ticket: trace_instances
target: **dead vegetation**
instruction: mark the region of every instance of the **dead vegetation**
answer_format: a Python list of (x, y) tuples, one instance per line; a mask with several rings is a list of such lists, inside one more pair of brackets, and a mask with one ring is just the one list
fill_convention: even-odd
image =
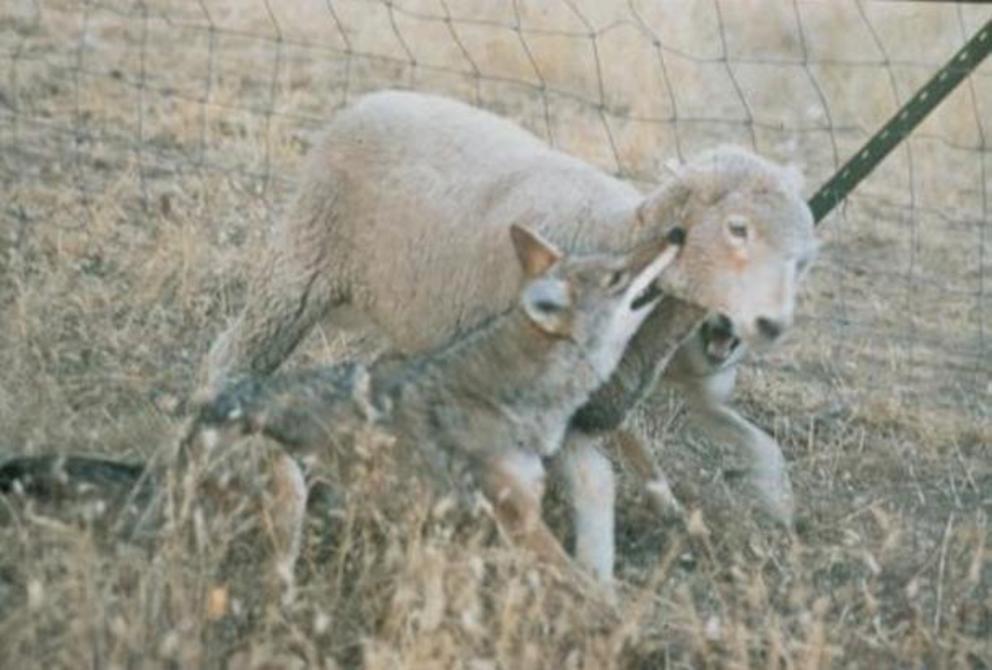
[[(675, 668), (992, 667), (992, 452), (989, 194), (990, 72), (988, 66), (938, 112), (911, 146), (914, 171), (907, 178), (908, 152), (900, 152), (824, 230), (827, 248), (804, 296), (804, 317), (784, 347), (744, 370), (738, 395), (743, 409), (780, 439), (791, 467), (802, 524), (794, 538), (754, 523), (733, 481), (734, 458), (685, 432), (677, 399), (662, 395), (638, 418), (692, 515), (686, 527), (661, 525), (630, 489), (622, 492), (618, 549), (622, 599), (619, 610), (508, 547), (482, 509), (466, 511), (369, 491), (360, 480), (317, 497), (294, 599), (288, 604), (258, 566), (271, 547), (264, 520), (247, 504), (205, 520), (207, 533), (180, 523), (147, 542), (105, 542), (99, 533), (28, 510), (3, 507), (0, 535), (0, 655), (7, 667)], [(658, 55), (628, 23), (601, 32), (593, 57), (572, 6), (599, 30), (637, 10), (669, 46), (718, 55), (709, 2), (685, 12), (662, 3), (522, 3), (523, 36), (549, 90), (543, 94), (520, 38), (506, 24), (515, 14), (481, 2), (453, 3), (454, 22), (464, 53), (422, 13), (445, 12), (429, 2), (394, 2), (392, 15), (380, 3), (332, 2), (352, 42), (347, 57), (326, 7), (275, 10), (283, 42), (275, 42), (265, 3), (209, 3), (200, 11), (180, 3), (14, 3), (0, 21), (0, 455), (64, 451), (149, 460), (174, 440), (180, 425), (155, 406), (185, 396), (209, 342), (240, 304), (247, 276), (316, 122), (348, 96), (387, 84), (453, 93), (507, 113), (568, 150), (646, 182), (669, 157), (721, 139), (748, 143), (747, 131), (730, 122), (693, 123), (699, 96), (732, 90), (724, 67), (666, 54), (683, 120), (665, 123), (665, 95), (637, 96), (646, 73), (617, 64)], [(809, 119), (790, 117), (783, 129), (755, 125), (759, 151), (804, 162), (813, 187), (831, 170), (830, 139), (844, 157), (893, 107), (887, 73), (903, 97), (928, 74), (924, 63), (938, 64), (989, 11), (907, 6), (798, 3), (811, 60), (831, 105), (833, 132), (790, 133)], [(731, 57), (742, 59), (759, 43), (784, 58), (800, 53), (784, 3), (761, 3), (767, 23), (754, 22), (722, 2)], [(738, 71), (759, 122), (796, 101), (775, 96), (784, 66), (742, 64)], [(293, 364), (375, 350), (378, 343), (325, 331), (309, 339)], [(894, 63), (846, 67), (828, 63), (872, 42), (850, 37), (871, 24)], [(906, 37), (923, 20), (939, 36), (932, 49)], [(217, 468), (264, 457), (264, 445), (253, 442)], [(562, 504), (552, 499), (547, 513), (563, 537), (569, 533)], [(596, 56), (606, 72), (605, 107), (597, 111)], [(418, 61), (412, 68), (393, 23)]]

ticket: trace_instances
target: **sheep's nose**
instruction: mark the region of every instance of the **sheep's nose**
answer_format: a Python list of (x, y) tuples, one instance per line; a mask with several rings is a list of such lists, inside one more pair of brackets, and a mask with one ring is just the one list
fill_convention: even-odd
[(762, 336), (769, 340), (776, 340), (782, 333), (785, 329), (784, 325), (781, 321), (770, 319), (763, 317), (759, 317), (756, 321), (756, 325), (758, 330)]

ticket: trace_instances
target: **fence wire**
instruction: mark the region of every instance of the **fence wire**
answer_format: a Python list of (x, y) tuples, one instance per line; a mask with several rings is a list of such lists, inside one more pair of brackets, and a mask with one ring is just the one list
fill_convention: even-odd
[[(7, 200), (0, 215), (14, 245), (68, 202), (81, 206), (82, 218), (59, 225), (96, 226), (109, 192), (146, 210), (196, 180), (219, 178), (274, 221), (294, 180), (295, 165), (331, 112), (372, 89), (400, 87), (452, 95), (510, 117), (551, 143), (645, 189), (660, 181), (666, 165), (719, 143), (731, 142), (803, 167), (811, 194), (992, 15), (990, 7), (949, 3), (654, 1), (536, 0), (340, 0), (285, 2), (235, 0), (16, 0), (0, 13), (0, 178), (6, 190), (34, 180), (59, 197)], [(776, 376), (853, 406), (878, 391), (923, 408), (949, 407), (987, 419), (992, 412), (992, 367), (990, 273), (992, 68), (985, 63), (821, 226), (826, 250), (805, 291), (800, 321), (785, 347), (764, 357)]]

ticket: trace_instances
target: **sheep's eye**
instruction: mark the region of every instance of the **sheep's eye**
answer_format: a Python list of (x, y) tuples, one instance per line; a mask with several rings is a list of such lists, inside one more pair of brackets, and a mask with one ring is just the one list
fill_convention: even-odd
[(627, 278), (627, 273), (623, 271), (615, 271), (604, 276), (603, 285), (606, 288), (617, 288), (625, 282)]
[(731, 236), (738, 240), (743, 241), (748, 239), (748, 226), (746, 221), (739, 219), (731, 219), (727, 221), (727, 228)]

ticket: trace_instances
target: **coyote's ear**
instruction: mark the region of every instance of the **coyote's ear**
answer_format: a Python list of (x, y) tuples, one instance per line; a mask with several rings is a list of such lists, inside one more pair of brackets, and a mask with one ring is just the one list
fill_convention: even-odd
[(557, 248), (534, 231), (524, 226), (514, 223), (510, 228), (511, 236), (516, 253), (526, 278), (532, 278), (540, 276), (561, 259), (562, 254)]
[(522, 306), (528, 318), (541, 330), (551, 335), (562, 337), (571, 335), (573, 310), (571, 293), (568, 283), (559, 279), (545, 278), (530, 283), (525, 289), (522, 296)]

